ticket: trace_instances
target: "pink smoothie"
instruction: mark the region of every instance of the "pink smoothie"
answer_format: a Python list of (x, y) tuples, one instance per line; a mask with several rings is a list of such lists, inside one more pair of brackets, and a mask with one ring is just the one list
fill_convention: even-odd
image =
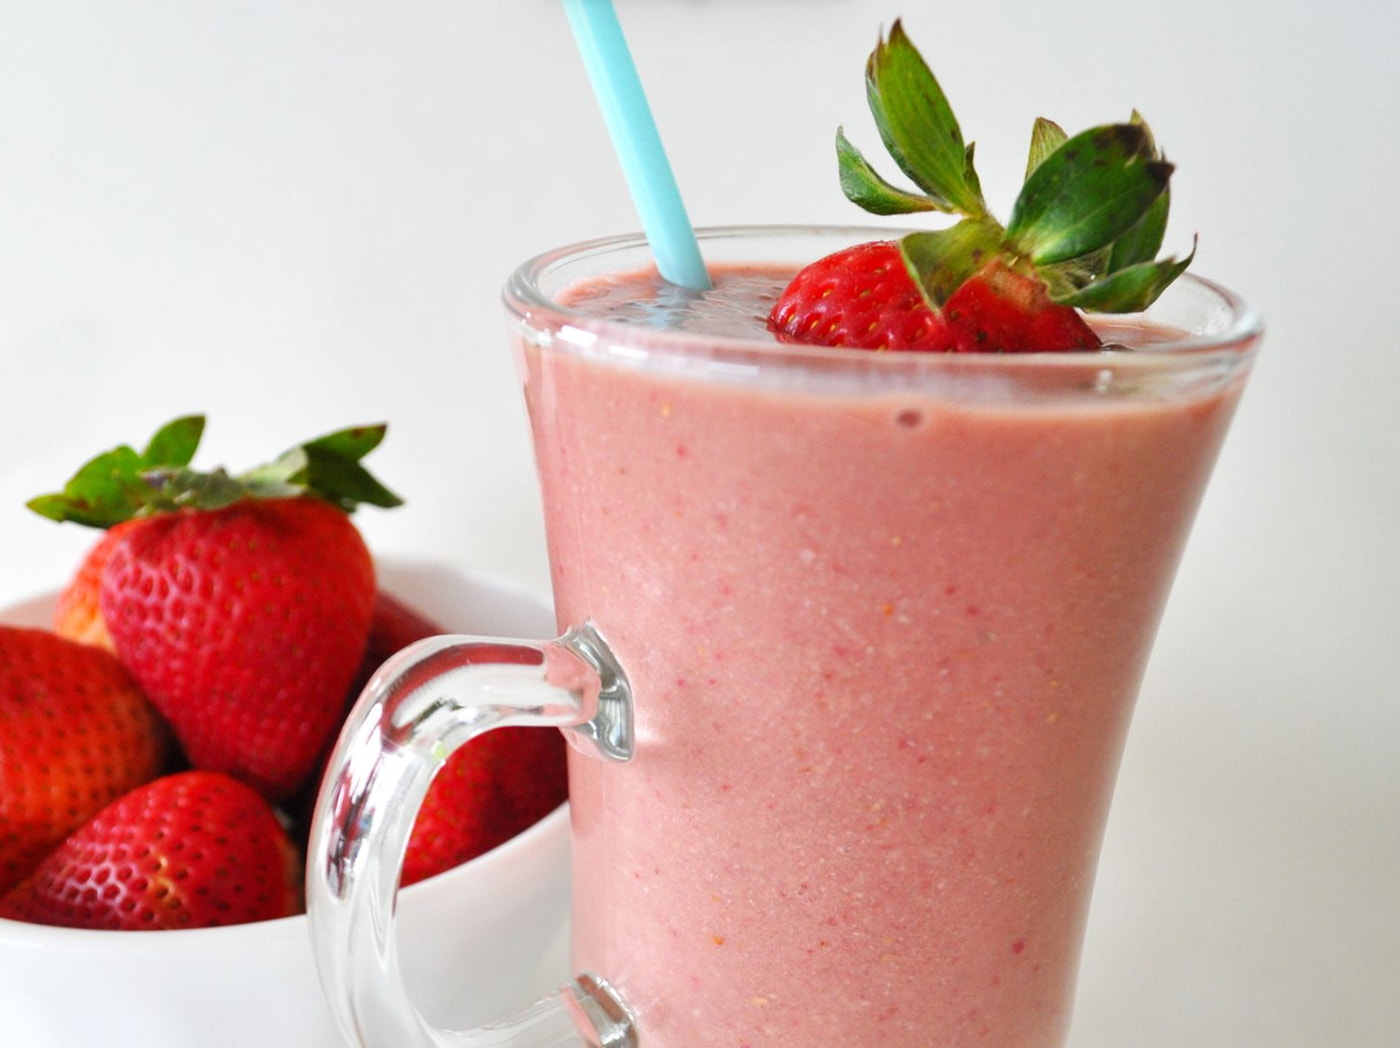
[[(608, 977), (638, 1014), (642, 1048), (887, 1048), (965, 1045), (1050, 1046), (1063, 1043), (1097, 852), (1129, 713), (1180, 550), (1243, 380), (1243, 373), (1185, 385), (1107, 376), (1123, 353), (1080, 368), (1066, 396), (1045, 392), (1060, 381), (1010, 379), (1041, 393), (1007, 393), (1008, 379), (922, 383), (911, 391), (776, 386), (674, 373), (565, 349), (521, 349), (541, 474), (560, 622), (593, 621), (624, 664), (636, 694), (636, 759), (616, 766), (572, 754), (575, 965)], [(577, 292), (577, 308), (607, 314), (655, 295), (650, 277)], [(737, 316), (762, 315), (781, 281), (721, 274), (717, 296), (752, 297)], [(853, 350), (815, 353), (824, 374)]]

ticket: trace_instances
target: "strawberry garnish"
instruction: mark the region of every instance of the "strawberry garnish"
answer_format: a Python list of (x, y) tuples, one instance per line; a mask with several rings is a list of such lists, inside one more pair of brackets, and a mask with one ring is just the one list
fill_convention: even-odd
[(0, 901), (0, 917), (45, 924), (86, 929), (157, 930), (222, 926), (291, 916), (301, 910), (299, 859), (274, 811), (255, 790), (221, 773), (194, 771), (159, 778), (120, 797), (79, 828), (42, 861), (33, 873)]
[(906, 234), (896, 243), (862, 244), (813, 263), (796, 276), (770, 314), (770, 327), (781, 341), (875, 349), (1004, 352), (1083, 350), (1102, 344), (1078, 311), (1122, 313), (1144, 310), (1189, 264), (1192, 258), (1156, 260), (1166, 227), (1172, 166), (1163, 159), (1145, 122), (1135, 112), (1129, 122), (1095, 127), (1071, 137), (1049, 119), (1036, 121), (1025, 181), (1005, 226), (988, 209), (974, 165), (972, 143), (967, 143), (936, 79), (897, 21), (869, 58), (866, 70), (867, 98), (878, 130), (895, 163), (917, 188), (903, 189), (883, 179), (838, 129), (837, 150), (841, 186), (848, 198), (870, 212), (882, 215), (940, 212), (961, 217), (948, 228)]
[(109, 651), (73, 642), (42, 630), (0, 626), (0, 894), (9, 889), (63, 838), (109, 802), (134, 787), (155, 777), (162, 769), (169, 747), (169, 732), (125, 669)]
[(341, 722), (343, 700), (364, 652), (376, 587), (370, 554), (347, 513), (361, 502), (390, 507), (400, 501), (367, 472), (359, 461), (383, 439), (384, 427), (351, 428), (293, 448), (269, 465), (233, 477), (221, 469), (206, 474), (189, 468), (204, 425), (201, 417), (177, 420), (160, 430), (141, 454), (122, 446), (84, 465), (60, 493), (34, 499), (29, 506), (48, 517), (102, 527), (121, 525), (105, 555), (98, 585), (100, 614), (118, 657), (170, 724), (193, 766), (230, 773), (276, 800), (292, 795), (315, 769), (317, 757)]
[(1075, 309), (1051, 302), (1044, 284), (1009, 267), (999, 260), (994, 260), (958, 287), (944, 303), (941, 313), (945, 319), (953, 351), (961, 352), (1067, 351), (1099, 348), (1102, 342)]
[(944, 315), (930, 306), (910, 275), (896, 242), (879, 241), (855, 245), (804, 267), (793, 280), (774, 309), (770, 323), (780, 338), (795, 342), (856, 348), (941, 351), (951, 348), (951, 340)]

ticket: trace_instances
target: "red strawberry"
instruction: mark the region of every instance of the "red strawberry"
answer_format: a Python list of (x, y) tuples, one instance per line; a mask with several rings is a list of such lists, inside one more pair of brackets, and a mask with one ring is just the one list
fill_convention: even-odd
[(291, 795), (313, 771), (317, 757), (340, 723), (343, 698), (360, 664), (376, 589), (370, 555), (346, 511), (362, 500), (390, 506), (398, 502), (357, 461), (382, 440), (383, 426), (342, 431), (293, 449), (271, 464), (235, 478), (220, 471), (203, 475), (186, 468), (202, 431), (202, 419), (181, 419), (161, 429), (143, 455), (121, 447), (84, 466), (61, 494), (38, 498), (29, 504), (44, 515), (102, 526), (126, 520), (107, 551), (99, 588), (99, 607), (119, 658), (171, 724), (192, 765), (241, 777), (273, 800)]
[(1067, 351), (1099, 348), (1102, 344), (1077, 311), (1132, 312), (1144, 309), (1189, 265), (1191, 258), (1154, 261), (1166, 227), (1172, 166), (1161, 158), (1148, 128), (1136, 113), (1129, 123), (1098, 126), (1071, 138), (1044, 118), (1035, 124), (1026, 179), (1005, 227), (989, 213), (974, 166), (972, 145), (966, 143), (938, 82), (897, 21), (867, 62), (866, 81), (871, 112), (891, 155), (918, 189), (904, 190), (884, 180), (839, 130), (837, 148), (841, 187), (850, 200), (880, 215), (935, 211), (963, 216), (949, 228), (907, 234), (896, 243), (879, 241), (850, 248), (811, 264), (798, 273), (770, 313), (769, 326), (780, 341), (875, 349), (975, 352)]
[(101, 576), (112, 547), (126, 525), (118, 525), (106, 531), (88, 552), (81, 563), (77, 572), (57, 598), (53, 620), (54, 631), (63, 637), (112, 650), (112, 642), (99, 608), (99, 593)]
[[(366, 641), (358, 670), (344, 697), (341, 720), (348, 714), (374, 674), (389, 657), (415, 641), (446, 632), (421, 613), (390, 594), (381, 590), (376, 593)], [(299, 796), (286, 802), (285, 809), (293, 814), (302, 831), (309, 831), (320, 783), (336, 740), (334, 734), (327, 742), (316, 762), (316, 771), (304, 784)]]
[(942, 351), (952, 348), (952, 340), (943, 317), (930, 306), (910, 275), (895, 241), (878, 241), (852, 246), (804, 267), (785, 290), (771, 316), (770, 325), (781, 341), (866, 349)]
[(567, 799), (566, 742), (559, 730), (510, 727), (489, 731), (456, 751), (433, 780), (415, 823), (406, 854), (401, 884), (407, 885), (443, 871), (494, 848), (537, 822)]
[(931, 306), (910, 275), (896, 242), (879, 241), (860, 244), (838, 251), (803, 268), (784, 291), (769, 321), (779, 341), (866, 349), (908, 351), (979, 352), (1055, 351), (1098, 348), (1102, 343), (1076, 309), (1052, 303), (1042, 282), (1015, 272), (997, 259), (963, 282), (938, 311)]
[(942, 311), (956, 352), (1019, 352), (1031, 347), (1039, 351), (1068, 351), (1100, 348), (1102, 342), (1074, 308), (1052, 304), (1043, 282), (1012, 270), (1000, 260), (994, 260), (959, 286), (944, 304)]
[(359, 666), (375, 592), (373, 564), (360, 534), (343, 511), (324, 500), (307, 498), (242, 501), (220, 510), (184, 510), (144, 519), (115, 543), (103, 574), (100, 605), (119, 657), (171, 724), (192, 766), (231, 773), (275, 799), (292, 794), (310, 772), (325, 742), (340, 726), (344, 695)]
[[(402, 884), (411, 884), (474, 858), (518, 834), (559, 806), (567, 798), (566, 743), (558, 731), (533, 728), (503, 728), (486, 733), (456, 751), (433, 780), (417, 818), (406, 853)], [(376, 603), (366, 655), (377, 661), (365, 671), (366, 680), (380, 662), (415, 641), (447, 632), (441, 626), (390, 594), (381, 592)], [(491, 652), (492, 657), (508, 657), (509, 648)]]
[(223, 773), (194, 771), (165, 776), (127, 793), (93, 817), (47, 856), (29, 877), (0, 901), (0, 916), (43, 924), (90, 929), (151, 930), (223, 926), (277, 918), (301, 912), (299, 859), (274, 812), (257, 792)]
[(416, 641), (449, 632), (420, 611), (387, 592), (380, 590), (376, 595), (365, 648), (362, 686), (377, 668), (391, 656)]
[(169, 731), (112, 653), (61, 638), (47, 631), (0, 626), (0, 894), (9, 889), (64, 837), (110, 801), (160, 773), (168, 748)]

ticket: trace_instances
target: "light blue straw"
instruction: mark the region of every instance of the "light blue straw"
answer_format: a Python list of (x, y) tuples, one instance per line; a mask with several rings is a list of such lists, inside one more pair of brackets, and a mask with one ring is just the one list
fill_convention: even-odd
[(611, 0), (562, 0), (658, 269), (666, 280), (686, 288), (707, 289), (711, 284), (691, 225), (613, 4)]

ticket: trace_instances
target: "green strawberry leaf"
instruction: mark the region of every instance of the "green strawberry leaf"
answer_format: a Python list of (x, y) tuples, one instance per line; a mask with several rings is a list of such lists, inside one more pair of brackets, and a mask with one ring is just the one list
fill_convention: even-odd
[[(1106, 272), (1110, 273), (1155, 258), (1163, 242), (1170, 209), (1170, 188), (1168, 185), (1136, 224), (1115, 240), (1106, 264)], [(1130, 117), (1130, 123), (1141, 128), (1147, 138), (1147, 146), (1153, 158), (1159, 160), (1163, 159), (1149, 125), (1135, 108)]]
[(1153, 156), (1160, 159), (1161, 155), (1150, 127), (1139, 111), (1135, 107), (1130, 114), (1129, 123), (1140, 127), (1147, 136), (1148, 146)]
[(975, 176), (969, 177), (970, 157), (950, 105), (933, 74), (896, 19), (888, 35), (871, 54), (866, 69), (866, 83), (869, 106), (883, 142), (900, 169), (942, 209), (981, 218), (988, 212)]
[(911, 233), (900, 239), (900, 250), (907, 266), (929, 303), (940, 308), (959, 286), (986, 264), (1000, 249), (1003, 230), (994, 220), (968, 218), (947, 229)]
[(1102, 248), (1096, 251), (1064, 262), (1039, 266), (1037, 271), (1050, 290), (1052, 298), (1068, 296), (1106, 275), (1110, 252), (1110, 248)]
[(206, 473), (188, 467), (205, 427), (203, 416), (190, 416), (175, 420), (158, 430), (142, 455), (124, 445), (90, 459), (72, 476), (61, 492), (38, 496), (26, 504), (35, 512), (50, 519), (103, 528), (140, 516), (186, 508), (215, 510), (247, 498), (285, 498), (311, 495), (327, 499), (349, 512), (362, 502), (388, 508), (402, 504), (402, 500), (373, 477), (359, 461), (383, 441), (385, 425), (353, 427), (326, 435), (289, 450), (268, 464), (234, 477), (221, 468)]
[(298, 497), (308, 493), (308, 485), (305, 481), (305, 456), (299, 447), (284, 452), (274, 460), (238, 474), (232, 481), (241, 486), (248, 497), (273, 499)]
[(868, 212), (879, 215), (893, 215), (935, 210), (947, 210), (943, 204), (921, 194), (910, 193), (892, 185), (879, 176), (860, 152), (846, 138), (842, 130), (838, 129), (837, 138), (838, 171), (842, 190), (848, 199)]
[(1167, 287), (1188, 268), (1194, 257), (1196, 248), (1193, 241), (1192, 251), (1181, 261), (1172, 258), (1142, 262), (1119, 269), (1071, 294), (1053, 298), (1058, 303), (1098, 312), (1119, 313), (1139, 312), (1148, 308)]
[(382, 485), (358, 461), (355, 454), (344, 454), (332, 445), (310, 442), (288, 450), (271, 463), (241, 475), (238, 479), (264, 497), (286, 497), (290, 494), (315, 494), (336, 503), (348, 512), (361, 502), (389, 509), (402, 504), (402, 500)]
[(160, 428), (152, 437), (142, 455), (143, 462), (150, 467), (186, 467), (192, 460), (201, 440), (206, 420), (203, 415), (193, 415), (176, 419)]
[[(968, 143), (965, 152), (964, 177), (969, 188), (979, 200), (983, 199), (981, 183), (974, 164), (975, 143)], [(978, 217), (991, 218), (990, 214), (984, 210)]]
[(67, 521), (91, 527), (104, 528), (129, 518), (132, 506), (143, 502), (149, 490), (142, 476), (145, 461), (130, 446), (122, 445), (96, 456), (81, 466), (67, 482), (61, 492), (38, 496), (27, 503), (28, 508), (44, 517), (61, 522)]
[(1164, 239), (1170, 205), (1170, 191), (1168, 187), (1155, 199), (1136, 223), (1112, 242), (1106, 265), (1106, 272), (1111, 273), (1154, 259), (1160, 250)]
[(286, 497), (287, 493), (317, 495), (335, 503), (350, 513), (360, 502), (389, 509), (402, 504), (402, 500), (378, 481), (359, 461), (382, 442), (387, 427), (381, 425), (355, 427), (331, 433), (285, 451), (272, 462), (242, 474), (238, 479), (265, 497)]
[(1012, 247), (1039, 265), (1066, 261), (1107, 246), (1137, 223), (1166, 187), (1172, 168), (1168, 163), (1153, 156), (1150, 135), (1138, 124), (1116, 124), (1093, 128), (1070, 138), (1034, 169), (1022, 187), (1007, 227)]
[(147, 470), (144, 475), (155, 494), (139, 516), (185, 508), (208, 510), (222, 509), (251, 496), (248, 487), (221, 468), (205, 473), (186, 468)]
[(357, 461), (379, 446), (387, 433), (387, 426), (383, 424), (351, 427), (328, 434), (308, 442), (305, 447), (322, 449), (332, 454)]
[(1038, 117), (1034, 122), (1025, 176), (1028, 180), (1031, 175), (1042, 163), (1068, 140), (1068, 135), (1058, 124), (1044, 117)]
[(305, 446), (306, 459), (305, 480), (310, 488), (335, 502), (349, 513), (360, 503), (389, 508), (401, 505), (403, 500), (384, 486), (355, 459), (336, 454), (314, 444)]

